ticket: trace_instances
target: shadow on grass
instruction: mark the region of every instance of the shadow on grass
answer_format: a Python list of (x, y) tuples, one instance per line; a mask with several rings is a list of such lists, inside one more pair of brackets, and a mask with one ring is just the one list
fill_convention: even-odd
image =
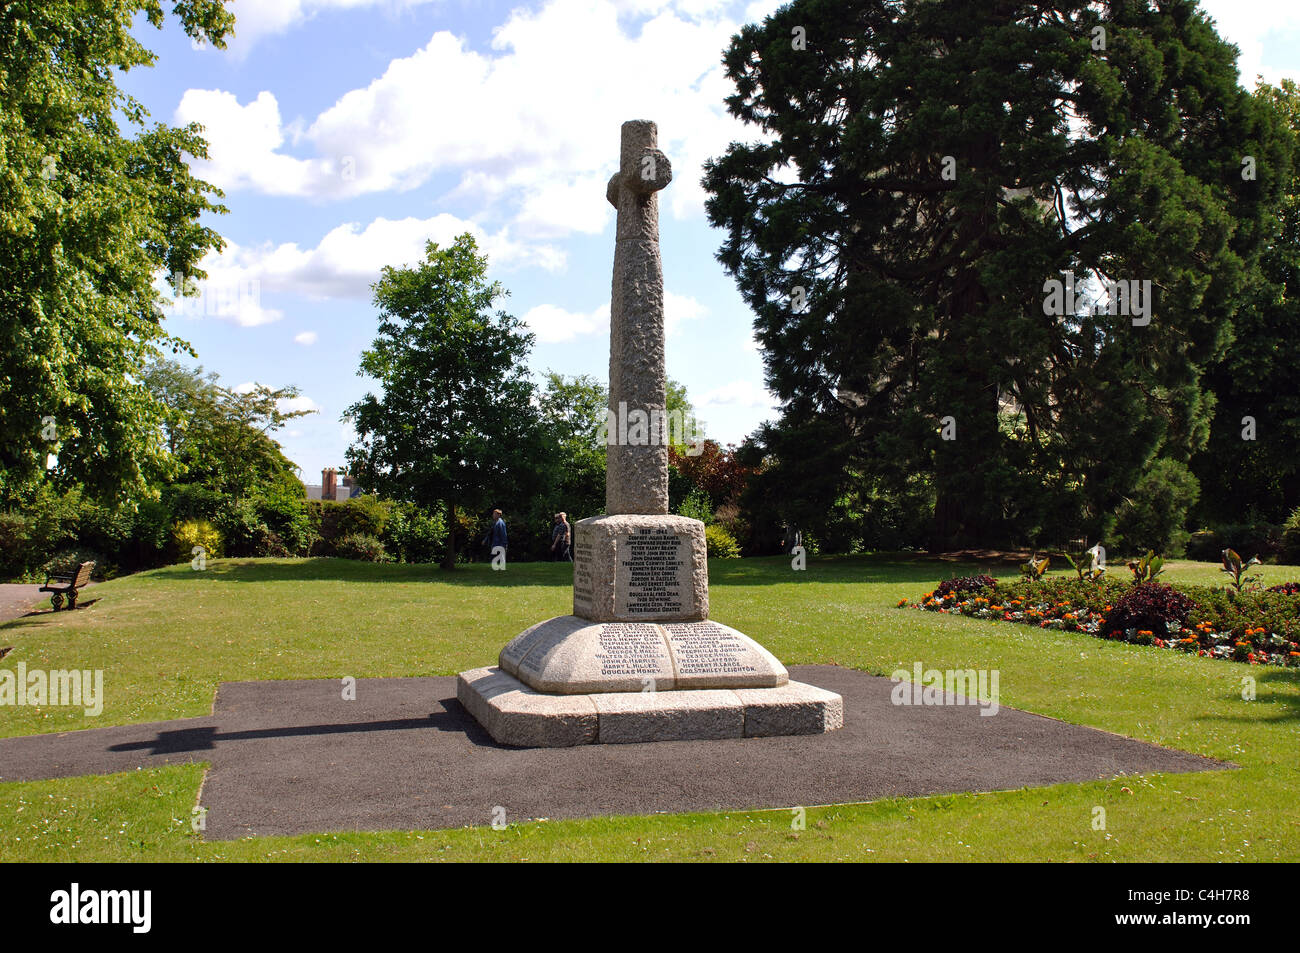
[[(510, 563), (504, 571), (494, 571), (488, 563), (463, 564), (448, 572), (436, 564), (371, 563), (324, 557), (300, 559), (223, 559), (209, 562), (206, 571), (195, 571), (186, 563), (149, 572), (151, 579), (200, 584), (326, 581), (365, 583), (434, 583), (458, 586), (489, 587), (535, 586), (571, 587), (573, 563), (529, 562)], [(1003, 567), (981, 563), (958, 563), (916, 554), (884, 553), (850, 557), (838, 556), (810, 558), (805, 571), (793, 571), (788, 556), (709, 560), (710, 585), (771, 585), (807, 582), (838, 583), (902, 583), (928, 587), (949, 576), (986, 572), (1004, 575)]]
[(711, 585), (765, 585), (808, 582), (913, 584), (928, 588), (947, 578), (982, 573), (1000, 576), (1016, 575), (1011, 566), (990, 562), (955, 561), (947, 554), (939, 556), (911, 553), (876, 553), (856, 556), (809, 557), (805, 571), (793, 570), (790, 556), (780, 556), (710, 561), (709, 572)]
[(318, 557), (301, 559), (227, 559), (210, 561), (204, 571), (195, 571), (185, 564), (149, 571), (149, 578), (175, 583), (252, 583), (334, 581), (377, 584), (428, 583), (480, 587), (543, 586), (570, 586), (572, 582), (572, 564), (537, 562), (509, 564), (504, 571), (493, 571), (488, 563), (463, 564), (450, 571), (442, 570), (438, 564), (371, 563), (337, 558)]
[[(1256, 697), (1248, 702), (1243, 699), (1241, 690), (1224, 695), (1222, 700), (1244, 706), (1241, 715), (1210, 715), (1198, 716), (1198, 720), (1249, 722), (1268, 721), (1300, 721), (1300, 669), (1262, 668), (1238, 663), (1223, 663), (1237, 665), (1243, 668), (1242, 677), (1250, 676), (1256, 680)], [(1261, 716), (1261, 710), (1269, 713)]]

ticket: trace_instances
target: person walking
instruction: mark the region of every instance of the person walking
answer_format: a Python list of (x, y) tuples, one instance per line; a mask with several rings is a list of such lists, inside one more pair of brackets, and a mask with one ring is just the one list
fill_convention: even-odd
[(503, 556), (508, 545), (508, 539), (506, 525), (502, 517), (502, 511), (498, 509), (493, 509), (491, 516), (492, 521), (488, 532), (483, 541), (483, 545), (488, 547), (490, 557), (495, 555), (496, 548), (500, 546)]
[(571, 559), (571, 529), (567, 521), (567, 515), (563, 511), (555, 514), (552, 536), (551, 555), (553, 561), (566, 561)]

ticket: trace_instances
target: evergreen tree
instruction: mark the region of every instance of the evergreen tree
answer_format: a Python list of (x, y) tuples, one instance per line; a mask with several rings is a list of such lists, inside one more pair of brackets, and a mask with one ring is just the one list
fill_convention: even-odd
[[(1232, 321), (1271, 228), (1278, 189), (1289, 176), (1290, 143), (1279, 121), (1237, 85), (1234, 48), (1220, 39), (1193, 0), (1086, 2), (797, 0), (735, 37), (723, 60), (736, 88), (727, 108), (763, 135), (759, 142), (736, 143), (705, 167), (709, 218), (727, 234), (718, 256), (753, 309), (770, 388), (782, 402), (783, 417), (767, 437), (783, 480), (800, 488), (805, 510), (827, 509), (853, 473), (885, 481), (902, 494), (920, 473), (932, 476), (935, 496), (931, 547), (999, 543), (1041, 535), (1099, 534), (1146, 467), (1159, 455), (1182, 463), (1205, 441), (1213, 404), (1199, 380), (1231, 341)], [(1047, 282), (1073, 275), (1085, 292), (1091, 282), (1148, 281), (1153, 295), (1128, 304), (1138, 314), (1096, 314), (1087, 301), (1054, 296)], [(1242, 177), (1246, 156), (1254, 157), (1255, 179)]]
[[(1296, 168), (1279, 203), (1280, 230), (1261, 258), (1262, 279), (1235, 318), (1233, 340), (1225, 357), (1209, 371), (1203, 384), (1216, 395), (1217, 405), (1207, 448), (1194, 459), (1193, 468), (1201, 483), (1202, 502), (1198, 510), (1202, 522), (1222, 524), (1258, 520), (1280, 523), (1300, 504), (1300, 336), (1300, 170)], [(1283, 80), (1280, 88), (1259, 84), (1255, 98), (1278, 109), (1294, 135), (1300, 138), (1300, 89), (1292, 80)]]

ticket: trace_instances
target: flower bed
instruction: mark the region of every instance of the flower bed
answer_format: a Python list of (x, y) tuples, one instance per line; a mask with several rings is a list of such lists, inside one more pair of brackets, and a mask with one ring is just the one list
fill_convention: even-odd
[(1056, 578), (1000, 584), (942, 586), (924, 595), (920, 601), (901, 600), (902, 607), (1018, 623), (1048, 629), (1082, 632), (1093, 636), (1255, 664), (1300, 667), (1300, 587), (1295, 584), (1239, 593), (1205, 586), (1168, 586), (1157, 582), (1136, 586), (1115, 580), (1093, 582)]

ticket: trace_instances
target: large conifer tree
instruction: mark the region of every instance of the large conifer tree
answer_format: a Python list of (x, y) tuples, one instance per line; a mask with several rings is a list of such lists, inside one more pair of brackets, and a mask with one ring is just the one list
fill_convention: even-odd
[[(805, 506), (827, 506), (839, 489), (827, 472), (901, 485), (928, 473), (935, 497), (931, 546), (996, 543), (1053, 534), (1098, 533), (1145, 467), (1159, 455), (1181, 464), (1205, 440), (1212, 408), (1199, 379), (1230, 340), (1231, 322), (1273, 225), (1272, 206), (1288, 170), (1289, 144), (1277, 118), (1238, 86), (1234, 48), (1222, 41), (1192, 0), (1111, 3), (906, 0), (798, 0), (734, 38), (724, 62), (737, 90), (727, 107), (761, 134), (757, 142), (733, 145), (705, 168), (709, 216), (728, 233), (719, 255), (754, 311), (770, 385), (783, 403), (783, 419), (764, 436), (789, 482), (806, 487)], [(1149, 324), (1076, 306), (1059, 315), (1045, 314), (1045, 282), (1069, 272), (1079, 279), (1150, 281), (1154, 299)], [(1249, 155), (1255, 178), (1242, 178)]]

